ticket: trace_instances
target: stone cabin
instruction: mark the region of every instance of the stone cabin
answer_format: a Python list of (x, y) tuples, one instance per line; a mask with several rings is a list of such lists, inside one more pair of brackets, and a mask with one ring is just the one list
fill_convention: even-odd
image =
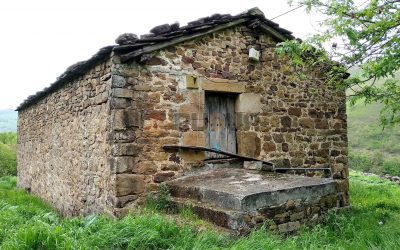
[[(307, 81), (293, 80), (294, 71), (288, 60), (278, 58), (274, 51), (277, 43), (294, 38), (291, 33), (265, 17), (259, 9), (255, 8), (235, 16), (215, 14), (189, 23), (181, 28), (178, 23), (161, 25), (153, 28), (151, 33), (138, 38), (133, 34), (123, 34), (115, 41), (119, 44), (105, 47), (90, 59), (72, 65), (49, 87), (31, 96), (18, 107), (18, 185), (45, 200), (63, 215), (70, 216), (81, 214), (104, 213), (118, 216), (142, 204), (148, 194), (157, 191), (163, 182), (170, 186), (174, 205), (190, 203), (199, 215), (219, 225), (234, 229), (250, 228), (266, 219), (272, 219), (279, 230), (285, 232), (295, 230), (301, 225), (317, 220), (328, 209), (349, 206), (348, 189), (347, 142), (345, 103), (345, 92), (324, 84), (322, 79), (324, 72), (316, 67)], [(294, 175), (303, 171), (285, 171), (285, 168), (298, 168), (323, 169), (319, 171), (305, 171), (307, 176)], [(259, 170), (269, 164), (268, 171)]]

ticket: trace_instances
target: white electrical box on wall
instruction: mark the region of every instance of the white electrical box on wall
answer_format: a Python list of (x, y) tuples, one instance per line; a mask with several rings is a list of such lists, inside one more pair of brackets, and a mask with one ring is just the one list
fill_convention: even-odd
[(255, 61), (259, 61), (260, 56), (260, 52), (253, 48), (250, 48), (249, 53), (249, 59)]

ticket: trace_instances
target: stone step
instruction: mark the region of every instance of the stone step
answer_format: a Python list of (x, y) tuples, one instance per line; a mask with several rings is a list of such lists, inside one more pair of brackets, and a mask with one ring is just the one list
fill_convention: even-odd
[(218, 226), (226, 228), (237, 231), (240, 235), (250, 230), (254, 225), (248, 220), (249, 216), (245, 213), (238, 211), (220, 208), (216, 207), (212, 204), (206, 203), (191, 199), (187, 198), (175, 197), (171, 197), (171, 205), (179, 211), (185, 208), (189, 208), (198, 216), (202, 219), (210, 222)]
[(302, 200), (306, 202), (312, 202), (320, 197), (335, 193), (336, 191), (335, 183), (332, 179), (316, 178), (283, 174), (270, 173), (252, 170), (228, 168), (230, 169), (218, 169), (191, 176), (185, 176), (174, 180), (167, 183), (173, 197), (185, 198), (212, 205), (217, 208), (245, 212), (257, 211), (267, 207), (275, 206), (286, 202), (290, 200)]

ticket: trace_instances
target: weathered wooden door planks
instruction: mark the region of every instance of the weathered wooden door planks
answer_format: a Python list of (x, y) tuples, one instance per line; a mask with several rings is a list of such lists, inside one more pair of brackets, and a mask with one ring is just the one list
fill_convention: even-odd
[[(211, 93), (207, 93), (205, 103), (206, 104), (205, 111), (206, 146), (210, 148), (227, 151), (227, 152), (236, 153), (236, 140), (235, 117), (235, 96), (233, 95)], [(223, 157), (213, 153), (209, 153), (209, 157), (216, 158)]]

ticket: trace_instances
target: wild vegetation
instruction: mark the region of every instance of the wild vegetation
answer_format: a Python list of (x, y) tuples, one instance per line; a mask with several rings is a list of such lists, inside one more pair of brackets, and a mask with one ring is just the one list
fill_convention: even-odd
[(207, 227), (198, 227), (197, 218), (189, 213), (176, 217), (167, 216), (152, 209), (146, 209), (139, 213), (131, 214), (120, 220), (114, 220), (105, 216), (95, 216), (71, 218), (62, 218), (48, 206), (39, 199), (15, 188), (16, 182), (15, 177), (0, 177), (0, 248), (5, 249), (400, 249), (400, 243), (400, 207), (400, 186), (374, 177), (366, 177), (352, 171), (350, 182), (352, 210), (336, 214), (329, 214), (324, 222), (310, 230), (305, 228), (296, 235), (285, 238), (274, 234), (262, 228), (253, 232), (248, 236), (240, 238), (221, 233)]
[(348, 105), (347, 109), (348, 119), (349, 159), (349, 166), (353, 169), (366, 172), (370, 172), (378, 174), (388, 174), (396, 176), (400, 176), (400, 127), (398, 126), (382, 128), (379, 124), (379, 114), (381, 107), (381, 105), (377, 103), (365, 105), (366, 104), (360, 102), (352, 106)]
[[(383, 104), (379, 103), (370, 103), (366, 104), (362, 101), (358, 101), (353, 103), (348, 102), (347, 108), (348, 122), (349, 159), (349, 163), (350, 167), (357, 170), (379, 174), (386, 174), (400, 176), (400, 126), (396, 125), (383, 127), (380, 123), (379, 117)], [(384, 85), (385, 79), (375, 81), (377, 87)], [(354, 75), (360, 74), (359, 69), (354, 69), (350, 72)], [(400, 79), (400, 72), (396, 72), (395, 79)], [(347, 94), (350, 95), (354, 92), (348, 89)]]
[(17, 136), (15, 132), (9, 132), (5, 133), (0, 133), (0, 177), (8, 175), (14, 176), (17, 174), (16, 161), (16, 142)]
[[(327, 74), (326, 81), (344, 89), (351, 89), (353, 92), (349, 97), (351, 103), (361, 101), (367, 104), (377, 102), (382, 104), (380, 115), (382, 125), (386, 126), (400, 123), (400, 80), (394, 76), (400, 69), (400, 40), (399, 36), (400, 18), (400, 0), (378, 0), (364, 1), (344, 0), (340, 1), (334, 0), (291, 0), (292, 5), (305, 6), (307, 10), (322, 14), (325, 18), (319, 24), (319, 32), (303, 41), (293, 40), (282, 43), (278, 49), (279, 54), (290, 56), (293, 60), (293, 66), (299, 69), (320, 67), (326, 70)], [(360, 74), (347, 77), (347, 70), (356, 67), (360, 70)], [(376, 85), (377, 81), (383, 81), (382, 85)]]

